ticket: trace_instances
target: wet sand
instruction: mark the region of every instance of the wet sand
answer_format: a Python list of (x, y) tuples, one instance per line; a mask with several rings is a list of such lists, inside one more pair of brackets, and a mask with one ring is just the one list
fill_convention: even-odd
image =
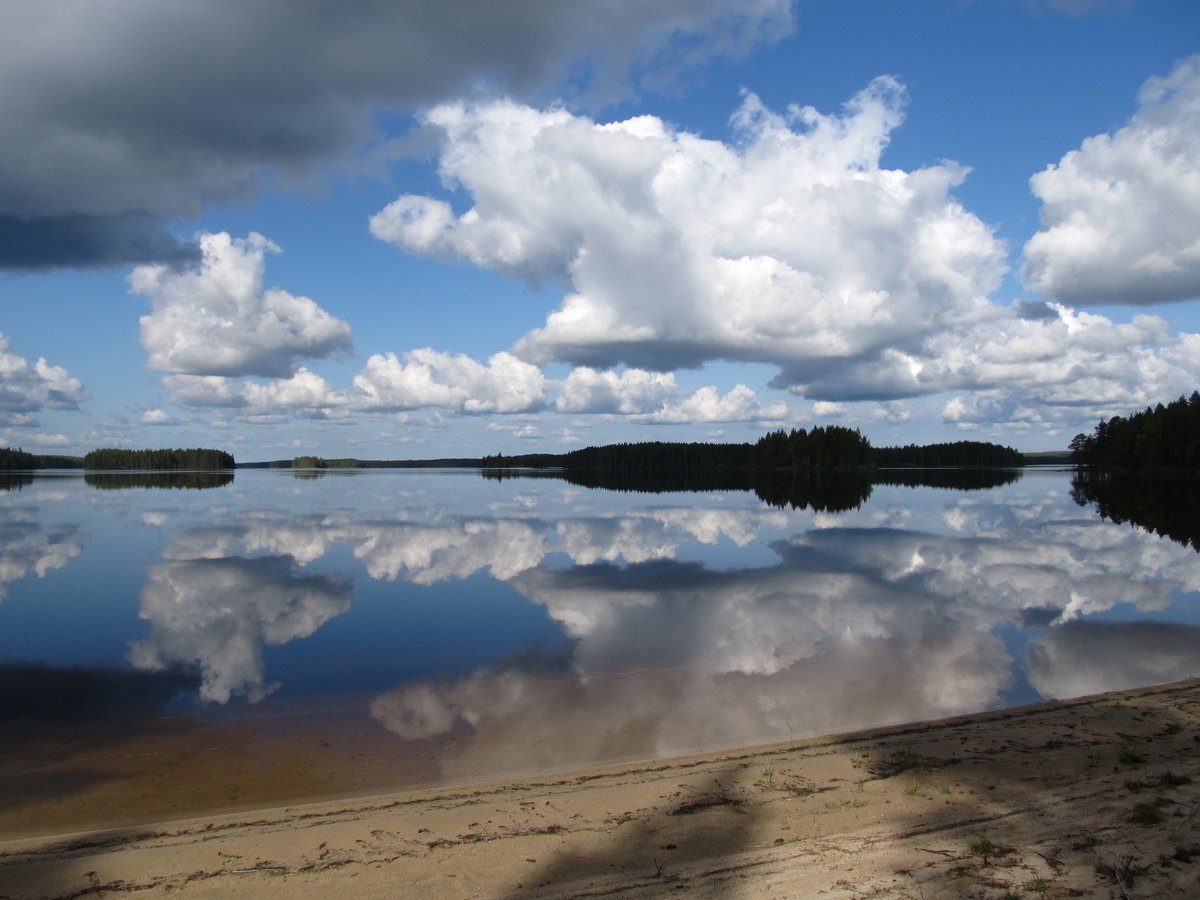
[[(19, 810), (51, 809), (50, 799), (29, 805), (16, 784), (3, 797), (0, 894), (6, 897), (158, 896), (423, 897), (729, 896), (936, 897), (1072, 896), (1131, 897), (1200, 896), (1200, 680), (1089, 698), (733, 752), (610, 767), (565, 775), (250, 810), (254, 797), (235, 798), (246, 810), (172, 821), (165, 810), (159, 824), (96, 828), (71, 834), (46, 834), (54, 816), (32, 821)], [(316, 786), (349, 797), (355, 784)], [(314, 787), (296, 774), (301, 793)], [(213, 770), (213, 789), (227, 790)], [(110, 746), (108, 766), (120, 757)]]

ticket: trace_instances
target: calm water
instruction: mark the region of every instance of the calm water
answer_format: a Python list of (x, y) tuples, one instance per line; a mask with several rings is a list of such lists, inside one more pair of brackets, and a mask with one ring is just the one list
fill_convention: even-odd
[(136, 732), (145, 721), (186, 722), (190, 736), (241, 721), (259, 729), (300, 716), (322, 748), (348, 733), (417, 782), (466, 779), (724, 747), (946, 715), (1179, 679), (1200, 674), (1200, 554), (1183, 543), (1101, 517), (1072, 499), (1071, 473), (1035, 470), (989, 491), (875, 484), (862, 506), (837, 512), (767, 505), (751, 492), (643, 494), (588, 489), (555, 479), (484, 480), (477, 472), (367, 471), (304, 478), (280, 471), (239, 471), (234, 479), (180, 488), (62, 475), (24, 479), (0, 495), (0, 724)]

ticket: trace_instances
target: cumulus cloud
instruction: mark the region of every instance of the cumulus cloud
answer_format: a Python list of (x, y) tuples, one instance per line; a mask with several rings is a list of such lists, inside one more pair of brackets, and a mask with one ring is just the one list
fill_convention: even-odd
[[(559, 412), (626, 414), (632, 421), (679, 424), (694, 422), (776, 421), (788, 413), (785, 402), (764, 403), (746, 385), (737, 385), (723, 395), (711, 385), (688, 393), (679, 388), (673, 375), (629, 369), (619, 373), (579, 368), (558, 384), (546, 379), (540, 368), (504, 351), (493, 355), (483, 364), (465, 355), (424, 348), (398, 355), (390, 352), (371, 356), (348, 390), (337, 390), (318, 374), (301, 367), (288, 378), (259, 382), (218, 375), (176, 374), (162, 379), (175, 402), (190, 407), (223, 407), (238, 410), (244, 416), (303, 415), (342, 416), (357, 412), (433, 409), (466, 414), (520, 414), (540, 411), (548, 405), (551, 392), (559, 390), (553, 407)], [(543, 433), (529, 422), (513, 426), (491, 423), (488, 428), (535, 440)]]
[(647, 413), (660, 408), (678, 392), (674, 373), (657, 373), (631, 368), (618, 373), (614, 370), (598, 371), (590, 367), (576, 367), (561, 384), (555, 404), (556, 411), (570, 413), (608, 413), (631, 414)]
[(232, 378), (219, 376), (168, 375), (162, 379), (163, 386), (170, 392), (172, 401), (183, 406), (196, 407), (228, 407), (233, 408), (247, 406), (246, 394), (248, 383)]
[[(989, 301), (1005, 269), (1005, 247), (952, 196), (967, 170), (949, 162), (909, 172), (884, 168), (880, 161), (892, 133), (904, 117), (905, 91), (893, 78), (878, 78), (834, 115), (799, 106), (777, 114), (748, 94), (732, 119), (733, 139), (726, 143), (687, 134), (650, 115), (603, 124), (558, 108), (538, 109), (511, 101), (442, 104), (425, 113), (425, 127), (440, 140), (439, 171), (450, 195), (401, 197), (370, 220), (375, 235), (411, 253), (459, 259), (529, 282), (566, 282), (571, 288), (545, 323), (519, 340), (513, 353), (532, 362), (565, 361), (578, 366), (561, 384), (558, 411), (619, 413), (649, 421), (769, 420), (783, 412), (778, 404), (760, 407), (741, 386), (722, 398), (711, 388), (684, 399), (667, 370), (717, 359), (762, 361), (779, 367), (770, 385), (812, 399), (817, 415), (844, 415), (850, 402), (885, 402), (891, 418), (908, 415), (901, 402), (943, 393), (943, 418), (964, 429), (1037, 428), (1052, 434), (1191, 390), (1200, 374), (1195, 334), (1172, 335), (1164, 320), (1146, 315), (1124, 324), (1057, 303), (1021, 300), (1003, 308)], [(1143, 217), (1160, 229), (1145, 240), (1179, 264), (1200, 246), (1191, 196), (1197, 168), (1193, 139), (1199, 64), (1194, 59), (1144, 90), (1143, 109), (1126, 130), (1084, 146), (1129, 146), (1175, 207)], [(1143, 214), (1116, 211), (1111, 220), (1136, 231)], [(1107, 252), (1106, 265), (1124, 266), (1129, 257)], [(1123, 192), (1139, 202), (1141, 188)], [(1110, 286), (1122, 279), (1098, 274)]]
[(483, 82), (520, 97), (570, 81), (585, 95), (608, 96), (623, 92), (627, 76), (644, 86), (714, 55), (738, 55), (791, 29), (791, 0), (670, 0), (651, 4), (598, 0), (583, 4), (462, 0), (449, 9), (442, 0), (370, 5), (350, 15), (334, 0), (254, 3), (221, 0), (196, 6), (129, 2), (95, 6), (68, 0), (46, 0), (35, 5), (5, 3), (0, 10), (0, 114), (6, 137), (0, 154), (0, 265), (14, 268), (184, 261), (191, 251), (162, 227), (164, 218), (195, 215), (205, 204), (252, 195), (266, 179), (307, 177), (329, 162), (347, 161), (374, 136), (374, 113), (380, 109), (407, 109), (445, 99)]
[(139, 420), (144, 424), (155, 425), (160, 425), (171, 424), (173, 420), (168, 412), (160, 408), (156, 407), (143, 411)]
[(439, 172), (446, 184), (468, 193), (471, 205), (459, 213), (445, 199), (405, 194), (370, 220), (373, 234), (409, 252), (466, 260), (517, 278), (567, 280), (573, 288), (545, 323), (518, 342), (515, 352), (528, 360), (665, 370), (720, 358), (829, 367), (839, 361), (875, 358), (887, 348), (917, 348), (930, 330), (961, 326), (978, 320), (1004, 269), (1002, 247), (988, 227), (963, 209), (950, 193), (967, 172), (950, 162), (911, 172), (881, 168), (880, 157), (903, 116), (904, 89), (886, 76), (871, 83), (836, 116), (797, 106), (777, 115), (749, 94), (731, 119), (735, 137), (729, 144), (684, 133), (650, 115), (604, 125), (561, 109), (539, 110), (511, 101), (442, 104), (425, 113), (425, 127), (440, 136)]
[(402, 359), (391, 353), (371, 355), (362, 373), (354, 378), (355, 404), (374, 409), (415, 409), (425, 407), (449, 408), (468, 413), (511, 413), (535, 410), (544, 404), (546, 385), (540, 369), (506, 352), (497, 353), (490, 357), (486, 366), (464, 355), (453, 355), (426, 348), (407, 352)]
[(26, 426), (34, 424), (36, 414), (45, 409), (76, 410), (86, 396), (81, 382), (62, 367), (51, 365), (42, 357), (33, 362), (10, 351), (8, 337), (0, 332), (0, 425)]
[(713, 386), (703, 387), (676, 403), (668, 403), (658, 410), (651, 413), (630, 417), (635, 421), (666, 423), (768, 421), (776, 421), (787, 415), (787, 405), (782, 402), (764, 404), (760, 402), (755, 392), (743, 384), (739, 384), (723, 395)]
[(599, 371), (587, 366), (576, 367), (558, 386), (560, 393), (554, 404), (558, 412), (624, 414), (634, 421), (668, 423), (757, 421), (774, 421), (788, 414), (786, 403), (763, 404), (749, 387), (739, 384), (723, 395), (714, 386), (705, 386), (686, 395), (677, 384), (673, 373), (650, 372), (635, 368)]
[(178, 664), (199, 666), (201, 674), (201, 699), (224, 704), (237, 695), (255, 702), (270, 694), (277, 686), (266, 681), (263, 653), (264, 645), (276, 646), (310, 635), (328, 621), (349, 609), (351, 598), (349, 581), (327, 575), (297, 575), (292, 560), (284, 557), (183, 559), (149, 567), (149, 581), (141, 591), (140, 616), (152, 624), (149, 636), (130, 645), (129, 661), (140, 670), (162, 671)]
[(811, 365), (789, 368), (775, 383), (789, 384), (793, 391), (828, 402), (912, 398), (941, 393), (953, 393), (942, 405), (944, 419), (966, 426), (1006, 425), (1076, 428), (1096, 420), (1191, 391), (1200, 375), (1199, 336), (1188, 333), (1172, 336), (1163, 318), (1142, 315), (1120, 325), (1105, 317), (1050, 304), (1051, 315), (1029, 318), (998, 308), (984, 321), (955, 333), (938, 334), (927, 339), (919, 352), (886, 351), (876, 359), (837, 367)]
[(1127, 125), (1112, 133), (1094, 136), (1031, 179), (1032, 190), (1042, 201), (1042, 228), (1024, 247), (1024, 275), (1030, 285), (1065, 302), (1143, 304), (1190, 299), (1200, 294), (1200, 55), (1181, 61), (1169, 76), (1150, 79), (1139, 92), (1139, 109)]
[(839, 403), (824, 401), (819, 401), (813, 404), (813, 414), (820, 417), (838, 417), (844, 415), (846, 410), (844, 405)]
[(351, 327), (322, 310), (313, 300), (275, 288), (263, 290), (264, 255), (280, 249), (263, 236), (253, 232), (246, 239), (236, 239), (225, 233), (200, 235), (202, 259), (198, 269), (178, 271), (161, 264), (139, 266), (128, 276), (131, 289), (151, 300), (152, 313), (140, 319), (142, 345), (149, 352), (148, 367), (169, 373), (204, 376), (289, 376), (295, 371), (297, 358), (326, 358), (349, 350)]

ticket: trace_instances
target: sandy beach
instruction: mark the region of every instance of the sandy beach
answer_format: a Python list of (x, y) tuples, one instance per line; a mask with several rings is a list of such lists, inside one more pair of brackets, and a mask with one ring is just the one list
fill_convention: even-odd
[(609, 767), (557, 776), (281, 807), (72, 834), (11, 837), (0, 844), (0, 897), (13, 898), (148, 896), (562, 897), (637, 896), (1151, 897), (1200, 895), (1200, 680), (748, 750)]

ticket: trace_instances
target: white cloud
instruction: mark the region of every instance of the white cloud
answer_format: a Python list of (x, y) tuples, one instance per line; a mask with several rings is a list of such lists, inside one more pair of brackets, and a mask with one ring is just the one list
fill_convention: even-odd
[(562, 360), (586, 366), (618, 364), (663, 370), (719, 358), (766, 361), (787, 367), (876, 357), (888, 347), (916, 348), (930, 331), (977, 321), (1003, 270), (1003, 248), (988, 229), (949, 194), (966, 172), (950, 162), (911, 172), (882, 169), (879, 159), (902, 115), (903, 90), (893, 79), (879, 78), (848, 103), (842, 116), (794, 106), (779, 116), (748, 95), (732, 119), (736, 138), (730, 145), (681, 132), (651, 115), (603, 125), (558, 109), (541, 111), (509, 101), (436, 106), (425, 115), (426, 126), (442, 136), (439, 170), (445, 183), (469, 193), (471, 206), (460, 214), (437, 198), (404, 196), (371, 219), (372, 233), (410, 252), (458, 258), (527, 280), (568, 279), (573, 289), (544, 325), (519, 341), (515, 352), (531, 361)]
[(838, 417), (844, 415), (846, 410), (844, 405), (839, 403), (824, 401), (819, 401), (813, 404), (813, 414), (819, 417)]
[(1139, 109), (1128, 124), (1113, 133), (1094, 136), (1031, 179), (1032, 191), (1043, 201), (1042, 228), (1024, 247), (1024, 273), (1031, 286), (1066, 302), (1144, 304), (1200, 297), (1200, 55), (1181, 61), (1168, 77), (1150, 79), (1139, 92)]
[(650, 412), (659, 408), (677, 393), (678, 389), (673, 373), (655, 373), (631, 368), (618, 373), (612, 370), (601, 372), (589, 367), (576, 367), (561, 384), (555, 405), (556, 411), (571, 413), (608, 413), (631, 414)]
[(359, 412), (431, 409), (470, 414), (533, 412), (545, 404), (547, 383), (539, 368), (503, 352), (492, 355), (485, 366), (469, 357), (423, 348), (398, 356), (393, 353), (371, 355), (348, 390), (335, 390), (324, 378), (302, 367), (288, 378), (261, 382), (220, 376), (168, 375), (162, 380), (176, 403), (196, 407), (225, 407), (237, 410), (241, 417), (306, 416), (340, 417)]
[(25, 358), (10, 351), (8, 337), (0, 332), (0, 425), (28, 426), (34, 423), (34, 415), (46, 408), (70, 410), (77, 409), (86, 396), (81, 383), (64, 368), (48, 364), (44, 358), (39, 358), (32, 364)]
[(327, 407), (338, 404), (338, 396), (324, 379), (304, 368), (300, 368), (290, 378), (276, 380), (266, 384), (246, 383), (243, 395), (246, 401), (252, 408), (275, 409), (307, 409)]
[[(733, 142), (697, 138), (649, 115), (602, 125), (560, 109), (540, 110), (509, 101), (444, 104), (426, 113), (426, 127), (441, 137), (439, 171), (447, 187), (466, 196), (465, 210), (437, 197), (403, 196), (371, 220), (375, 235), (411, 252), (461, 259), (514, 277), (571, 284), (558, 309), (513, 348), (517, 356), (536, 362), (560, 360), (579, 366), (561, 383), (556, 410), (621, 414), (647, 421), (756, 421), (785, 414), (780, 403), (758, 408), (742, 386), (722, 397), (713, 387), (682, 398), (673, 375), (655, 373), (718, 359), (766, 361), (780, 368), (771, 385), (814, 400), (814, 415), (846, 417), (848, 402), (879, 401), (874, 413), (896, 423), (913, 415), (902, 400), (944, 394), (943, 418), (963, 428), (1038, 428), (1049, 435), (1192, 390), (1200, 375), (1197, 335), (1172, 335), (1162, 319), (1144, 316), (1125, 324), (1060, 305), (1021, 301), (1003, 308), (988, 300), (1004, 271), (1004, 248), (989, 229), (951, 196), (967, 171), (949, 162), (910, 172), (886, 169), (879, 164), (892, 131), (903, 120), (904, 90), (893, 79), (879, 78), (835, 116), (796, 106), (776, 115), (749, 94), (733, 118)], [(1195, 178), (1200, 56), (1144, 90), (1143, 110), (1118, 136), (1089, 144), (1133, 148), (1160, 134), (1155, 147), (1174, 161), (1160, 172), (1176, 212), (1154, 216), (1160, 231), (1146, 238), (1180, 265), (1200, 242), (1190, 186)], [(1139, 217), (1117, 212), (1113, 217), (1133, 229)]]
[(141, 416), (140, 419), (143, 424), (158, 425), (171, 423), (172, 419), (169, 413), (160, 408), (152, 408), (144, 411)]
[(202, 259), (199, 269), (181, 271), (162, 265), (139, 266), (128, 276), (131, 289), (151, 300), (152, 314), (140, 318), (142, 346), (149, 352), (148, 367), (169, 373), (205, 376), (255, 375), (284, 378), (296, 371), (298, 358), (328, 358), (350, 349), (350, 327), (321, 309), (313, 300), (275, 288), (263, 290), (264, 255), (279, 248), (263, 236), (252, 232), (247, 239), (233, 239), (226, 232), (200, 236)]
[(679, 424), (697, 422), (724, 422), (776, 420), (787, 414), (785, 403), (762, 404), (750, 388), (739, 384), (722, 396), (714, 386), (703, 387), (685, 395), (677, 384), (673, 373), (656, 373), (630, 367), (618, 373), (612, 370), (599, 371), (585, 366), (575, 368), (559, 385), (559, 395), (555, 403), (556, 411), (568, 413), (626, 414), (633, 421)]
[(782, 402), (761, 404), (755, 392), (739, 383), (723, 396), (712, 386), (703, 387), (678, 402), (665, 404), (660, 410), (647, 414), (631, 416), (634, 421), (666, 423), (776, 421), (787, 415), (787, 405)]
[(545, 401), (546, 384), (540, 369), (506, 352), (497, 353), (490, 357), (486, 366), (464, 355), (453, 355), (425, 348), (406, 352), (402, 360), (393, 353), (371, 355), (361, 375), (354, 378), (355, 394), (351, 402), (363, 408), (396, 410), (438, 407), (469, 413), (511, 413), (537, 410)]
[[(1200, 376), (1200, 336), (1193, 334), (1169, 335), (1166, 322), (1155, 316), (1141, 315), (1122, 325), (1104, 317), (1051, 304), (1052, 317), (1023, 318), (1012, 311), (997, 308), (991, 317), (969, 328), (930, 337), (918, 353), (885, 352), (876, 360), (833, 368), (791, 373), (797, 392), (835, 402), (876, 399), (881, 395), (901, 398), (949, 392), (964, 392), (946, 399), (942, 408), (943, 419), (964, 425), (1042, 425), (1077, 429), (1101, 416), (1111, 416), (1192, 391)], [(889, 418), (898, 410), (893, 404)]]
[(239, 407), (248, 405), (245, 396), (247, 384), (236, 379), (220, 376), (168, 375), (162, 379), (163, 386), (170, 392), (172, 400), (180, 405), (196, 407)]
[(72, 442), (66, 435), (59, 433), (39, 433), (32, 435), (33, 443), (40, 446), (57, 447), (66, 446)]

